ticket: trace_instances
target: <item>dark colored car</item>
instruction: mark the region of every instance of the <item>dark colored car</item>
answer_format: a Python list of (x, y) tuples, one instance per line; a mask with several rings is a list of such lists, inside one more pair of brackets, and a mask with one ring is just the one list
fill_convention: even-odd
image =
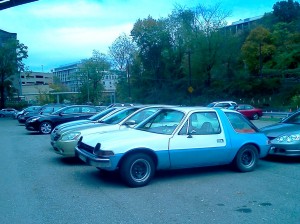
[(41, 107), (42, 106), (30, 106), (20, 111), (15, 114), (15, 118), (17, 119), (21, 116), (28, 112), (38, 111)]
[(14, 117), (14, 116), (18, 111), (13, 108), (6, 108), (1, 110), (0, 111), (0, 117)]
[(18, 118), (18, 122), (22, 124), (25, 124), (26, 120), (30, 118), (31, 117), (35, 116), (44, 115), (50, 114), (66, 106), (67, 105), (61, 104), (47, 104), (43, 106), (42, 106), (37, 110), (33, 110), (25, 112), (24, 114), (19, 116)]
[(99, 112), (99, 108), (95, 107), (96, 106), (84, 105), (72, 105), (74, 106), (70, 106), (64, 107), (51, 114), (47, 115), (34, 116), (26, 120), (25, 126), (27, 130), (32, 131), (38, 131), (43, 134), (50, 134), (54, 127), (58, 125), (63, 123), (77, 120), (86, 119)]
[(253, 107), (252, 105), (246, 104), (241, 104), (235, 109), (238, 111), (248, 118), (248, 119), (255, 120), (259, 119), (263, 114), (263, 113), (262, 109)]
[(278, 123), (268, 126), (261, 128), (260, 131), (264, 133), (268, 137), (271, 142), (271, 148), (269, 152), (270, 155), (287, 156), (300, 156), (300, 111), (298, 111), (284, 119)]

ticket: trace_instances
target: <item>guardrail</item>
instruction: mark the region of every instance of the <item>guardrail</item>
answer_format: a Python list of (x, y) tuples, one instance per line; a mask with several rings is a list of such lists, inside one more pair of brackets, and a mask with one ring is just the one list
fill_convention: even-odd
[(264, 111), (263, 114), (263, 116), (274, 117), (279, 118), (283, 118), (288, 116), (292, 114), (292, 112), (270, 112)]

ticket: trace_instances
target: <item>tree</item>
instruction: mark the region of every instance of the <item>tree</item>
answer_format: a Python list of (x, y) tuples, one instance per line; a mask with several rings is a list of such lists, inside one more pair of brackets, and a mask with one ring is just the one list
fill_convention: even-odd
[(271, 32), (265, 28), (261, 26), (259, 26), (251, 31), (244, 44), (243, 45), (241, 50), (243, 55), (243, 58), (247, 67), (251, 74), (255, 75), (259, 75), (262, 76), (262, 72), (263, 64), (272, 58), (273, 55), (277, 48), (273, 45), (271, 36)]
[(129, 61), (132, 61), (132, 58), (136, 49), (136, 48), (133, 42), (130, 37), (123, 33), (123, 34), (118, 37), (112, 44), (109, 48), (109, 54), (113, 60), (114, 64), (117, 68), (120, 71), (124, 71)]
[(217, 62), (218, 58), (218, 54), (220, 53), (220, 47), (222, 43), (222, 39), (220, 37), (220, 29), (224, 27), (227, 24), (226, 19), (230, 14), (230, 11), (222, 10), (220, 2), (212, 6), (207, 6), (199, 4), (196, 8), (195, 12), (196, 14), (196, 22), (199, 32), (199, 42), (198, 49), (201, 54), (199, 58), (200, 59), (199, 63), (202, 71), (206, 76), (205, 81), (205, 85), (210, 88), (211, 83), (211, 79), (212, 71)]
[(143, 67), (142, 72), (143, 79), (148, 81), (137, 84), (139, 88), (141, 88), (148, 93), (149, 97), (152, 101), (152, 103), (158, 102), (161, 96), (159, 90), (162, 88), (163, 80), (165, 80), (165, 62), (163, 59), (163, 55), (168, 54), (168, 48), (169, 50), (171, 45), (171, 41), (170, 35), (166, 27), (166, 20), (162, 19), (156, 20), (149, 16), (148, 18), (143, 20), (139, 20), (135, 23), (131, 33), (133, 40), (137, 45), (139, 49), (139, 56), (141, 64), (140, 66)]
[(81, 65), (77, 73), (79, 80), (80, 78), (81, 88), (81, 102), (93, 103), (96, 104), (100, 103), (102, 96), (103, 86), (102, 82), (103, 76), (109, 72), (110, 68), (110, 64), (108, 59), (105, 54), (101, 53), (98, 51), (94, 50), (93, 52), (93, 56), (91, 58), (82, 60)]
[[(120, 72), (122, 72), (126, 73), (127, 78), (127, 82), (126, 86), (127, 86), (128, 97), (130, 100), (131, 96), (131, 89), (130, 70), (130, 66), (133, 62), (133, 58), (136, 53), (137, 50), (135, 45), (130, 37), (125, 34), (123, 34), (117, 38), (112, 44), (109, 48), (109, 54), (112, 58), (112, 60), (114, 64)], [(118, 85), (119, 89), (120, 88), (121, 92), (123, 92), (123, 87), (125, 86)], [(120, 84), (124, 85), (125, 84), (124, 80), (120, 80)]]
[(25, 70), (25, 64), (21, 61), (24, 59), (28, 57), (28, 47), (16, 40), (11, 39), (6, 42), (1, 44), (0, 45), (0, 98), (1, 96), (0, 108), (5, 108), (6, 93), (9, 91), (10, 87), (9, 83), (11, 82), (7, 81), (14, 75)]
[(300, 5), (298, 2), (291, 0), (287, 0), (289, 1), (282, 1), (278, 2), (273, 5), (273, 14), (282, 22), (286, 22), (288, 23), (293, 21), (300, 17)]

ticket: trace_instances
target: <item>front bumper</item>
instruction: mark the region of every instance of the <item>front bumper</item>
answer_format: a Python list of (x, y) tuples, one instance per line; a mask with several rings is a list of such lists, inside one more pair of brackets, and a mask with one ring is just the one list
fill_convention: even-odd
[(35, 127), (37, 126), (32, 123), (27, 123), (26, 121), (25, 126), (25, 128), (29, 131), (39, 131), (38, 128), (39, 127)]
[(89, 165), (99, 168), (103, 168), (109, 170), (114, 170), (114, 169), (111, 164), (111, 162), (109, 158), (100, 158), (96, 156), (95, 155), (80, 149), (76, 146), (75, 149), (75, 155), (81, 159), (83, 161)]
[(296, 157), (300, 156), (300, 145), (290, 145), (276, 144), (272, 144), (270, 151), (269, 150), (269, 155), (277, 155), (281, 156)]
[(65, 142), (67, 141), (61, 142), (63, 141), (57, 141), (51, 140), (51, 144), (53, 148), (55, 153), (59, 154), (66, 157), (75, 157), (75, 148), (77, 144), (78, 140), (70, 141)]

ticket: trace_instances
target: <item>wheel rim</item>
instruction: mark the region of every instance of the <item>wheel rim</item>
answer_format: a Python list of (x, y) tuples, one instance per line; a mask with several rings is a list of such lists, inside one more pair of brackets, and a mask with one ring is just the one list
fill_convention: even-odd
[(41, 126), (41, 132), (45, 134), (47, 134), (51, 132), (52, 128), (51, 124), (47, 123), (43, 123)]
[(132, 165), (130, 169), (130, 174), (133, 180), (137, 182), (144, 182), (150, 175), (151, 171), (151, 167), (148, 161), (144, 159), (137, 159)]
[(252, 167), (255, 162), (255, 156), (253, 151), (249, 150), (248, 150), (244, 152), (241, 157), (241, 162), (244, 166), (248, 168), (248, 167)]

